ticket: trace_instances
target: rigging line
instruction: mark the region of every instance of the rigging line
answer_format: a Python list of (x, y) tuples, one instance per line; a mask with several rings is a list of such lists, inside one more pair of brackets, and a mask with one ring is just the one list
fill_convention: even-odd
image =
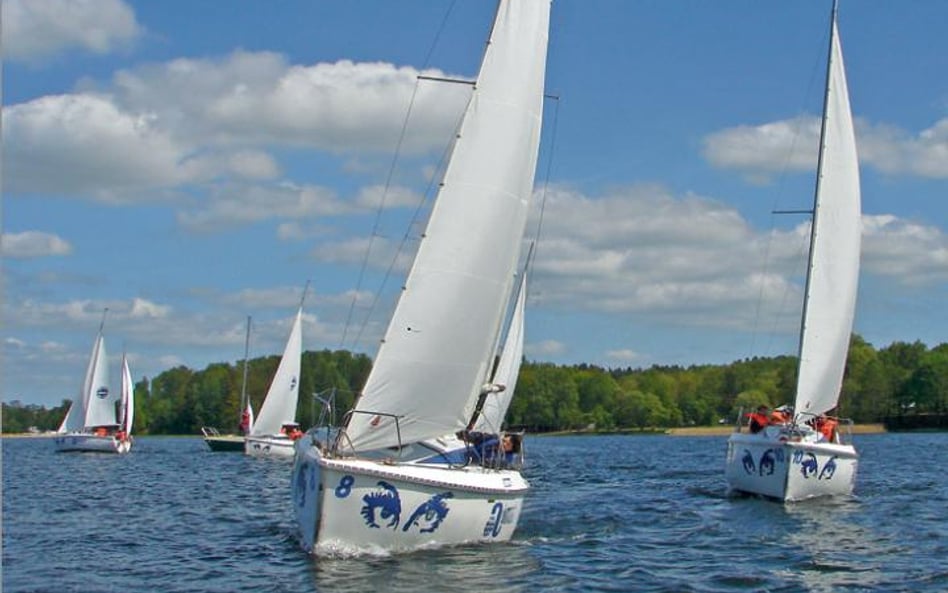
[[(547, 159), (547, 163), (543, 186), (541, 193), (540, 206), (534, 240), (529, 253), (527, 262), (525, 262), (524, 269), (530, 266), (536, 255), (539, 248), (539, 243), (543, 222), (554, 156), (555, 152), (558, 123), (559, 95), (544, 95), (547, 97), (554, 100), (555, 108), (554, 106), (553, 120), (550, 143), (550, 147)], [(532, 281), (529, 277), (528, 283)]]
[[(378, 209), (369, 242), (363, 260), (358, 277), (356, 287), (347, 315), (340, 341), (340, 349), (344, 349), (358, 296), (363, 284), (372, 247), (378, 234), (385, 203), (404, 140), (408, 124), (418, 91), (418, 83), (417, 78), (399, 136)], [(445, 28), (449, 17), (453, 10), (457, 0), (452, 0), (445, 13), (422, 63), (422, 69), (427, 68), (434, 51)], [(378, 298), (377, 296), (366, 315), (366, 319), (361, 326), (357, 337), (352, 344), (354, 349), (356, 345)]]
[[(399, 257), (403, 252), (412, 235), (412, 230), (420, 220), (420, 214), (428, 200), (437, 180), (443, 181), (449, 158), (459, 137), (461, 126), (463, 125), (467, 108), (467, 104), (454, 128), (453, 141), (446, 145), (439, 162), (437, 175), (433, 175), (422, 197), (419, 201), (395, 252), (380, 283), (379, 288), (375, 292), (373, 300), (353, 342), (354, 347), (360, 341), (370, 318), (378, 303), (385, 286), (392, 275)], [(473, 92), (468, 100), (468, 106), (473, 97)]]
[[(794, 133), (791, 139), (791, 143), (779, 170), (779, 183), (780, 191), (776, 192), (772, 204), (769, 231), (765, 250), (762, 274), (751, 334), (751, 345), (748, 357), (754, 356), (755, 352), (765, 287), (765, 282), (770, 270), (770, 257), (773, 245), (775, 225), (775, 215), (793, 213), (812, 213), (812, 210), (802, 211), (781, 211), (776, 208), (786, 187), (785, 183), (790, 167), (792, 156), (796, 151), (802, 135), (801, 128), (804, 122), (798, 119), (798, 123), (794, 128)], [(803, 94), (804, 99), (812, 93), (823, 61), (826, 57), (820, 52), (814, 59), (814, 63), (810, 69), (810, 76)], [(770, 352), (774, 339), (777, 325), (776, 318), (768, 335), (765, 353)], [(782, 311), (787, 299), (785, 290), (778, 312)], [(826, 39), (824, 33), (822, 39)]]
[(376, 216), (357, 279), (356, 288), (352, 298), (340, 342), (340, 349), (344, 348), (358, 296), (363, 284), (371, 253), (375, 240), (379, 235), (382, 215), (391, 185), (408, 125), (417, 95), (419, 85), (416, 80), (407, 111), (401, 128), (390, 168), (388, 172), (380, 201), (376, 212)]

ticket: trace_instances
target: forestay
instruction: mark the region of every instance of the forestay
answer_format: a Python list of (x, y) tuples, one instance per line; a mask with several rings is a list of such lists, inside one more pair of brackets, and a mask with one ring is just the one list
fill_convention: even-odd
[[(356, 450), (371, 450), (436, 437), (466, 428), (482, 385), (487, 380), (493, 353), (511, 295), (532, 191), (542, 119), (544, 79), (550, 2), (511, 2), (502, 1), (477, 81), (423, 239), (369, 377), (346, 428), (347, 442)], [(393, 417), (398, 417), (399, 435)]]
[(831, 28), (832, 35), (813, 220), (809, 269), (801, 335), (799, 371), (795, 407), (797, 413), (822, 414), (837, 406), (852, 328), (858, 280), (861, 225), (860, 191), (854, 131), (840, 43), (834, 17)]

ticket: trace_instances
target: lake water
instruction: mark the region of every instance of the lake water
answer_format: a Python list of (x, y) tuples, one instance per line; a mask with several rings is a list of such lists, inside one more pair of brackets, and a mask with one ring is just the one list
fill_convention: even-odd
[(937, 468), (948, 455), (948, 433), (857, 435), (854, 442), (862, 455), (854, 498), (787, 505), (727, 495), (723, 475), (726, 437), (617, 436), (529, 437), (527, 477), (534, 486), (526, 501), (518, 531), (511, 544), (472, 546), (379, 557), (312, 559), (296, 545), (288, 486), (291, 463), (209, 452), (198, 438), (140, 437), (129, 455), (57, 454), (48, 439), (3, 439), (2, 590), (6, 593), (45, 592), (105, 593), (258, 591), (265, 592), (579, 591), (657, 591), (680, 592), (745, 591), (948, 591), (948, 477)]

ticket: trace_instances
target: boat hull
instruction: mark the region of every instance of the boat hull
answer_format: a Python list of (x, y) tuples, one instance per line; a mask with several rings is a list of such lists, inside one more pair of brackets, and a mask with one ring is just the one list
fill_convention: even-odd
[(204, 440), (212, 452), (243, 452), (245, 449), (245, 440), (243, 436), (235, 435), (221, 435), (205, 437)]
[(290, 459), (294, 457), (294, 441), (283, 435), (260, 435), (245, 437), (244, 450), (246, 454), (254, 457)]
[(456, 467), (398, 463), (349, 458), (333, 459), (323, 457), (318, 448), (302, 442), (298, 448), (291, 481), (294, 507), (302, 546), (308, 552), (318, 555), (398, 552), (472, 542), (500, 542), (509, 540), (516, 530), (523, 501), (529, 485), (517, 471), (490, 469), (478, 466)]
[(726, 468), (726, 475), (729, 486), (733, 491), (759, 495), (786, 502), (796, 501), (825, 496), (847, 496), (852, 494), (858, 465), (858, 455), (852, 445), (824, 442), (804, 438), (796, 441), (774, 426), (758, 434), (736, 433), (729, 437)]
[(120, 440), (110, 436), (102, 436), (86, 434), (66, 434), (54, 437), (54, 443), (58, 452), (95, 452), (124, 454), (129, 452), (131, 447), (131, 439), (126, 439)]

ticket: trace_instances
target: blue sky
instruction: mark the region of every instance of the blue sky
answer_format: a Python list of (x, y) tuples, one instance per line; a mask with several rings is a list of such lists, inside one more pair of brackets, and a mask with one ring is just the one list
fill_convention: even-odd
[[(304, 348), (349, 348), (373, 354), (408, 259), (394, 247), (421, 227), (413, 221), (467, 98), (464, 85), (419, 83), (400, 152), (395, 149), (420, 71), (467, 78), (475, 76), (495, 3), (477, 0), (254, 1), (3, 0), (3, 366), (2, 399), (53, 405), (77, 392), (103, 308), (110, 308), (105, 333), (115, 365), (125, 348), (135, 377), (151, 377), (179, 363), (194, 368), (242, 358), (245, 316), (253, 316), (252, 357), (280, 352), (306, 281)], [(529, 360), (617, 367), (709, 363), (795, 352), (807, 220), (798, 216), (773, 216), (771, 210), (807, 208), (811, 203), (830, 2), (555, 0), (553, 10), (546, 88), (561, 99), (547, 104), (537, 185), (546, 207), (530, 288), (526, 354)], [(937, 344), (948, 340), (948, 76), (948, 4), (939, 0), (842, 0), (840, 26), (859, 144), (864, 210), (863, 264), (855, 330), (879, 348), (897, 340)]]

